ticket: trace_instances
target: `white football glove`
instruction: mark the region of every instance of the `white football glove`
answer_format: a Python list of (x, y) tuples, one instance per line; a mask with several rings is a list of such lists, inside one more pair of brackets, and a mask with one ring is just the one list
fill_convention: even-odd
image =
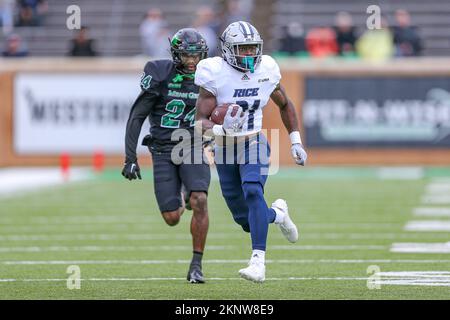
[(233, 105), (230, 105), (224, 118), (223, 124), (222, 126), (225, 131), (226, 132), (235, 133), (240, 132), (245, 121), (246, 117), (242, 116), (241, 116), (243, 111), (241, 106), (240, 108), (240, 105), (237, 112), (233, 117), (231, 114), (233, 110)]
[(296, 164), (304, 166), (306, 162), (307, 158), (307, 154), (303, 147), (303, 145), (299, 143), (294, 143), (296, 144), (292, 144), (291, 149), (291, 153), (296, 163)]

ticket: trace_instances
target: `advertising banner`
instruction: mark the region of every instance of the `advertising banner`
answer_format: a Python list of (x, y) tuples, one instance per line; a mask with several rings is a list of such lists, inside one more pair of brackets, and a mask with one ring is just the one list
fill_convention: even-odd
[[(15, 79), (13, 118), (14, 122), (13, 137), (14, 150), (16, 154), (23, 155), (56, 154), (63, 152), (68, 152), (81, 155), (101, 151), (107, 154), (124, 154), (125, 129), (130, 109), (140, 90), (139, 86), (140, 74), (124, 73), (18, 73)], [(143, 136), (148, 133), (148, 120), (143, 127), (139, 144)], [(141, 153), (145, 148), (139, 145), (138, 149)]]
[(435, 148), (450, 147), (450, 77), (380, 77), (306, 77), (305, 82), (305, 98), (303, 106), (303, 120), (306, 142), (309, 147), (424, 147)]

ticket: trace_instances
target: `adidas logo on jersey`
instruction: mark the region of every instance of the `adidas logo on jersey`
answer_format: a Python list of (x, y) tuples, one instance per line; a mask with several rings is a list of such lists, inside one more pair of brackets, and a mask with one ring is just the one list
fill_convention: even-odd
[(250, 80), (250, 79), (247, 74), (244, 74), (242, 78), (240, 79), (243, 80)]

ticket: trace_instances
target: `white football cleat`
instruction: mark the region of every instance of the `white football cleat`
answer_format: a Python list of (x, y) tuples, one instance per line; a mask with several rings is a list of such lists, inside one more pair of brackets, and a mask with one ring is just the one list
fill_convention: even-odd
[[(272, 203), (272, 207), (276, 212), (277, 216), (281, 217), (281, 221), (276, 222), (279, 226), (281, 231), (285, 237), (289, 242), (294, 243), (298, 240), (298, 230), (296, 226), (291, 219), (288, 212), (288, 207), (286, 201), (282, 199), (278, 199)], [(280, 218), (276, 219), (277, 220)]]
[(239, 270), (239, 273), (241, 277), (247, 280), (255, 282), (260, 283), (264, 282), (265, 278), (265, 264), (259, 261), (255, 261), (251, 260), (248, 267)]

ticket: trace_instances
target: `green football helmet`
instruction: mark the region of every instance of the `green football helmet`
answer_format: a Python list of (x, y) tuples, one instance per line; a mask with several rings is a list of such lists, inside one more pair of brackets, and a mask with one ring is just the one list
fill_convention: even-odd
[(205, 39), (201, 35), (198, 31), (192, 28), (183, 28), (176, 32), (172, 39), (169, 39), (170, 43), (170, 49), (173, 61), (176, 65), (178, 70), (182, 71), (186, 68), (184, 68), (183, 56), (198, 55), (199, 61), (207, 57), (208, 49)]

